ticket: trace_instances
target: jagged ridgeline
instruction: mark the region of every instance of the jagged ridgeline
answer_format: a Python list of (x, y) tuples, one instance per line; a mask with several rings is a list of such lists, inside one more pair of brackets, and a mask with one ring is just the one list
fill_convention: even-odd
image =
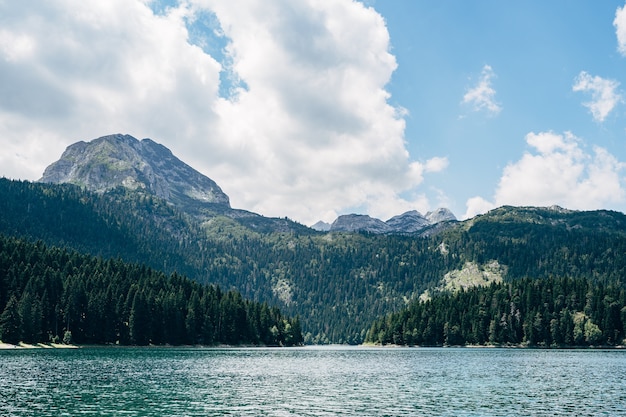
[(333, 231), (319, 232), (286, 219), (269, 218), (230, 207), (225, 198), (216, 201), (200, 190), (214, 183), (196, 177), (196, 173), (154, 142), (116, 135), (69, 147), (55, 169), (49, 168), (43, 178), (72, 184), (50, 184), (0, 180), (0, 233), (76, 250), (86, 254), (144, 264), (167, 275), (176, 272), (203, 284), (215, 284), (225, 289), (236, 289), (246, 298), (278, 306), (287, 316), (299, 315), (307, 343), (362, 343), (374, 320), (404, 308), (416, 300), (447, 291), (502, 282), (503, 286), (521, 279), (544, 280), (551, 278), (585, 279), (593, 286), (601, 284), (623, 288), (626, 278), (626, 215), (609, 211), (578, 212), (559, 208), (505, 207), (460, 223), (444, 210), (423, 216), (413, 211), (381, 223), (364, 216), (350, 216), (339, 219)]
[(203, 286), (175, 273), (169, 276), (151, 268), (114, 259), (108, 260), (53, 247), (49, 248), (40, 242), (34, 244), (18, 239), (0, 236), (0, 340), (6, 343), (74, 342), (81, 344), (132, 344), (136, 345), (157, 344), (208, 344), (291, 346), (303, 343), (298, 319), (284, 317), (278, 308), (245, 300), (235, 291), (222, 292), (218, 286)]

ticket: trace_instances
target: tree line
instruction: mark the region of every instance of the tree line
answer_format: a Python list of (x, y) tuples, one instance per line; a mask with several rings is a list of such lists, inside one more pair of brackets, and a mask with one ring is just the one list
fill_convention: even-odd
[(144, 265), (127, 263), (119, 259), (103, 259), (55, 247), (49, 247), (41, 242), (31, 243), (21, 239), (0, 235), (0, 340), (7, 343), (70, 342), (80, 344), (164, 345), (203, 344), (290, 346), (302, 344), (301, 324), (298, 317), (292, 318), (284, 316), (278, 308), (262, 303), (245, 300), (237, 290), (223, 291), (218, 286), (202, 285), (176, 273), (167, 275)]
[(380, 344), (437, 346), (450, 345), (516, 345), (546, 347), (589, 346), (612, 346), (626, 343), (626, 291), (621, 283), (605, 284), (582, 278), (551, 278), (542, 279), (524, 279), (464, 290), (454, 293), (441, 293), (426, 302), (413, 302), (409, 307), (375, 321), (367, 333), (366, 342)]

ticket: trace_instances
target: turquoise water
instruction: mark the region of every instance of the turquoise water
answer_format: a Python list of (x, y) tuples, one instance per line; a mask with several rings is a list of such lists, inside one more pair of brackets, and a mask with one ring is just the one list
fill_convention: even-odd
[(432, 349), (315, 348), (277, 349), (120, 348), (84, 348), (75, 350), (0, 350), (0, 416), (73, 416), (77, 415), (154, 416), (530, 416), (626, 416), (626, 351), (606, 350)]

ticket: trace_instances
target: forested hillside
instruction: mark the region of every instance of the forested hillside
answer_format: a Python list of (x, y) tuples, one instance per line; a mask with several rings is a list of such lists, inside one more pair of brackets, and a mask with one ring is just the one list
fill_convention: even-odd
[(0, 233), (69, 248), (105, 258), (120, 258), (126, 261), (145, 264), (168, 273), (179, 272), (203, 284), (215, 284), (227, 289), (238, 289), (244, 297), (278, 306), (287, 314), (300, 316), (307, 341), (315, 343), (361, 343), (369, 325), (376, 317), (404, 306), (406, 297), (413, 298), (439, 279), (439, 272), (445, 268), (444, 259), (437, 250), (430, 250), (428, 241), (411, 237), (349, 234), (325, 234), (307, 230), (305, 234), (285, 233), (259, 233), (228, 218), (219, 216), (201, 225), (157, 198), (120, 188), (103, 194), (90, 193), (70, 185), (56, 185), (0, 180), (0, 192), (5, 198), (0, 201)]
[(587, 280), (591, 286), (598, 284), (624, 286), (626, 281), (626, 215), (609, 211), (577, 212), (554, 208), (526, 208), (504, 207), (466, 221), (442, 225), (429, 237), (405, 235), (374, 235), (354, 233), (322, 233), (307, 229), (301, 232), (262, 233), (252, 225), (242, 224), (229, 217), (217, 216), (200, 223), (155, 197), (119, 188), (102, 194), (89, 193), (73, 186), (0, 180), (0, 233), (57, 246), (71, 248), (86, 254), (144, 264), (155, 270), (187, 276), (201, 284), (215, 284), (226, 290), (236, 289), (246, 298), (276, 306), (290, 316), (299, 315), (306, 341), (310, 343), (361, 343), (374, 320), (406, 307), (426, 290), (433, 293), (447, 274), (461, 270), (470, 261), (479, 271), (496, 260), (501, 267), (501, 280), (506, 283), (522, 279), (570, 278)]
[(444, 231), (436, 239), (449, 257), (481, 264), (493, 259), (506, 266), (506, 282), (454, 292), (434, 292), (434, 297), (426, 302), (414, 302), (407, 308), (379, 319), (370, 328), (366, 340), (371, 343), (411, 345), (518, 344), (533, 346), (623, 345), (626, 334), (626, 219), (623, 214), (609, 211), (583, 212), (570, 211), (559, 208), (523, 208), (503, 207)]
[(196, 250), (202, 239), (202, 233), (198, 226), (163, 201), (146, 194), (131, 193), (121, 188), (102, 195), (86, 192), (74, 185), (52, 185), (0, 179), (0, 232), (8, 236), (23, 237), (33, 241), (41, 240), (50, 245), (72, 248), (80, 252), (108, 258), (120, 257), (128, 261), (142, 263), (170, 272), (176, 271), (194, 278), (197, 272), (193, 266), (188, 266), (189, 255), (195, 256)]
[(464, 291), (440, 294), (425, 302), (414, 302), (408, 308), (375, 321), (367, 335), (366, 342), (381, 344), (440, 346), (445, 345), (517, 345), (553, 347), (625, 344), (626, 333), (626, 292), (622, 285), (597, 283), (581, 278), (548, 278), (541, 280), (525, 279), (482, 287), (477, 287)]
[(622, 213), (604, 210), (594, 211), (570, 211), (559, 208), (503, 207), (459, 224), (455, 228), (447, 230), (438, 237), (439, 241), (448, 246), (450, 255), (465, 260), (471, 260), (481, 264), (494, 258), (507, 267), (507, 279), (514, 279), (527, 277), (540, 278), (555, 276), (582, 277), (604, 282), (615, 281), (626, 283), (626, 216)]
[(107, 260), (70, 251), (0, 236), (0, 340), (6, 343), (67, 342), (83, 344), (174, 344), (216, 344), (289, 346), (303, 343), (299, 320), (284, 317), (279, 310), (266, 304), (247, 301), (236, 291), (222, 292), (219, 287), (201, 285), (175, 273), (170, 276), (145, 266), (130, 264), (114, 259)]

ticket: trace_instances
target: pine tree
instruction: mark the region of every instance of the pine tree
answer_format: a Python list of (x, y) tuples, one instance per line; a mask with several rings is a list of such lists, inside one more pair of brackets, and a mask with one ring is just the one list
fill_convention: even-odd
[(21, 328), (22, 324), (19, 312), (19, 304), (15, 295), (12, 295), (0, 317), (0, 338), (4, 343), (17, 344), (21, 339)]
[(129, 327), (131, 343), (138, 345), (147, 345), (149, 341), (148, 327), (149, 321), (148, 313), (143, 295), (140, 291), (136, 291), (134, 296), (129, 318)]

